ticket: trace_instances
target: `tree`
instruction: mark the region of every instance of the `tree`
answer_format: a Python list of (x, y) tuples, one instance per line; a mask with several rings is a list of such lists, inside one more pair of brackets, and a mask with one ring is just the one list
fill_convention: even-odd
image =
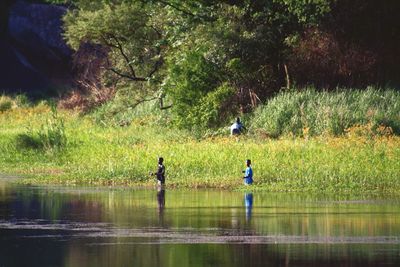
[(76, 5), (80, 8), (72, 10), (65, 17), (65, 37), (68, 43), (73, 49), (78, 50), (81, 44), (87, 42), (100, 45), (107, 49), (107, 64), (104, 64), (103, 80), (104, 84), (111, 84), (119, 88), (128, 87), (136, 91), (136, 98), (133, 102), (133, 106), (147, 100), (157, 98), (159, 79), (158, 73), (162, 66), (164, 61), (165, 46), (163, 28), (160, 22), (160, 12), (153, 13), (154, 6), (145, 4), (140, 1), (79, 1)]
[[(168, 94), (173, 102), (173, 111), (176, 123), (189, 129), (199, 124), (203, 127), (218, 126), (228, 118), (240, 112), (248, 112), (258, 103), (268, 98), (288, 82), (289, 72), (286, 64), (291, 52), (293, 40), (310, 25), (318, 25), (324, 15), (329, 12), (331, 0), (270, 0), (246, 1), (226, 0), (222, 1), (212, 0), (187, 1), (181, 0), (153, 0), (149, 1), (133, 0), (112, 0), (96, 1), (78, 0), (74, 3), (80, 8), (69, 13), (66, 17), (66, 38), (71, 46), (77, 50), (81, 42), (91, 42), (106, 47), (108, 51), (108, 63), (104, 64), (106, 83), (116, 83), (121, 87), (131, 87), (137, 94), (136, 103)], [(205, 101), (213, 101), (213, 105), (207, 105)]]
[[(329, 0), (304, 1), (290, 0), (281, 1), (275, 0), (243, 1), (225, 0), (227, 1), (208, 1), (201, 6), (207, 13), (199, 11), (200, 6), (195, 9), (190, 9), (186, 6), (185, 16), (181, 16), (179, 25), (186, 25), (178, 30), (174, 27), (176, 34), (170, 44), (176, 44), (169, 52), (167, 64), (166, 81), (165, 86), (175, 105), (173, 109), (179, 124), (191, 128), (199, 124), (199, 120), (189, 120), (188, 114), (195, 114), (200, 118), (209, 118), (209, 121), (201, 119), (201, 126), (217, 126), (236, 113), (250, 111), (258, 103), (266, 99), (285, 85), (287, 72), (286, 62), (291, 50), (290, 41), (310, 25), (316, 25), (329, 10)], [(204, 109), (204, 101), (220, 90), (221, 86), (232, 88), (224, 91), (223, 97), (218, 97), (220, 106), (210, 105), (216, 108), (212, 113), (224, 114), (217, 123), (210, 114), (210, 108)], [(196, 14), (208, 14), (199, 18)], [(230, 112), (222, 112), (221, 108), (226, 109)], [(193, 15), (187, 15), (188, 8)], [(174, 0), (175, 5), (182, 1)], [(180, 11), (176, 8), (175, 13)]]

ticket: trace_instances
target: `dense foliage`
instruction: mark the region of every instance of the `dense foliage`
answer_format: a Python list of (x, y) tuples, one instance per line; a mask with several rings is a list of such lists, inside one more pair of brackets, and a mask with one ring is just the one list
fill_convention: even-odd
[[(98, 79), (108, 87), (129, 89), (135, 92), (128, 106), (133, 107), (145, 101), (159, 99), (161, 109), (165, 108), (164, 102), (172, 103), (173, 120), (178, 126), (190, 129), (220, 126), (235, 115), (248, 112), (271, 97), (282, 88), (302, 87), (311, 84), (318, 88), (328, 89), (340, 86), (364, 87), (371, 84), (395, 83), (399, 80), (395, 74), (399, 64), (397, 37), (400, 26), (398, 20), (394, 19), (400, 6), (395, 0), (378, 4), (373, 1), (319, 0), (305, 1), (292, 0), (224, 1), (205, 0), (193, 1), (171, 0), (120, 0), (98, 1), (76, 0), (67, 2), (72, 7), (65, 19), (65, 38), (77, 52), (86, 43), (96, 44), (104, 48), (105, 58), (99, 66)], [(376, 26), (371, 24), (371, 17), (376, 18), (381, 15)], [(358, 19), (353, 25), (353, 16)]]

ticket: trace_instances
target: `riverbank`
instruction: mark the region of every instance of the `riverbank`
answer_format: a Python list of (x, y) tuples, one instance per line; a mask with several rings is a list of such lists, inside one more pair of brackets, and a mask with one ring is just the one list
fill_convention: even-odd
[[(255, 181), (252, 190), (283, 191), (339, 192), (400, 192), (400, 182), (398, 178), (400, 171), (400, 138), (390, 134), (370, 135), (368, 125), (356, 127), (347, 130), (347, 134), (337, 137), (322, 135), (315, 137), (285, 137), (278, 139), (271, 139), (262, 135), (246, 135), (236, 138), (222, 136), (211, 138), (196, 139), (186, 132), (163, 127), (146, 125), (140, 119), (125, 127), (102, 127), (92, 122), (90, 118), (71, 111), (60, 111), (55, 116), (47, 105), (41, 104), (34, 107), (24, 107), (11, 109), (3, 112), (0, 117), (0, 172), (25, 176), (22, 183), (37, 184), (103, 185), (153, 186), (156, 180), (147, 174), (157, 168), (157, 156), (164, 156), (167, 173), (167, 186), (182, 188), (213, 188), (236, 189), (243, 188), (241, 171), (245, 168), (244, 162), (248, 158), (252, 159)], [(60, 142), (60, 146), (51, 147), (55, 140)], [(65, 140), (58, 140), (57, 134), (64, 136)], [(48, 140), (40, 144), (40, 138)]]

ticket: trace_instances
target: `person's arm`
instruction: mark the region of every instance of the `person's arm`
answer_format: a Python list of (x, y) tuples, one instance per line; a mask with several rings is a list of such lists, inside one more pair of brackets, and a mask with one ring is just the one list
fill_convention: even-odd
[(244, 172), (244, 176), (243, 179), (244, 179), (248, 178), (249, 174), (248, 169), (247, 167), (245, 171), (242, 172)]
[(153, 172), (148, 173), (152, 176), (160, 174), (159, 173), (160, 168), (158, 168), (157, 171)]

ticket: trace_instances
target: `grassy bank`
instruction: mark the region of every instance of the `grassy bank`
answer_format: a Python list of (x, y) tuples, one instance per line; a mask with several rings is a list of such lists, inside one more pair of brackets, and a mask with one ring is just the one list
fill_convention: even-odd
[(359, 125), (370, 125), (371, 131), (379, 134), (383, 127), (387, 127), (395, 134), (400, 135), (400, 92), (388, 89), (384, 90), (370, 87), (365, 90), (337, 90), (333, 92), (319, 92), (312, 88), (304, 89), (300, 91), (283, 91), (263, 105), (259, 106), (253, 114), (251, 122), (251, 128), (255, 131), (261, 131), (272, 137), (278, 137), (284, 135), (305, 136), (318, 136), (324, 134), (339, 136), (345, 134), (346, 129)]
[[(124, 120), (130, 122), (123, 127), (112, 127), (98, 121), (98, 114), (81, 116), (77, 112), (52, 110), (46, 103), (30, 106), (8, 98), (8, 103), (0, 114), (0, 173), (20, 174), (26, 177), (23, 181), (27, 183), (43, 184), (48, 183), (75, 184), (152, 186), (156, 181), (147, 174), (155, 169), (158, 156), (164, 156), (167, 169), (167, 186), (191, 188), (206, 187), (235, 189), (243, 187), (241, 177), (245, 159), (252, 158), (255, 177), (254, 190), (288, 191), (343, 192), (400, 192), (400, 137), (388, 126), (374, 123), (370, 120), (365, 120), (363, 125), (357, 122), (344, 129), (342, 135), (335, 135), (326, 130), (317, 135), (304, 125), (298, 126), (299, 134), (291, 130), (279, 138), (271, 139), (270, 134), (266, 134), (268, 124), (255, 124), (268, 120), (264, 113), (270, 108), (270, 121), (277, 118), (269, 106), (284, 99), (281, 103), (293, 103), (286, 99), (298, 100), (304, 94), (312, 94), (303, 92), (297, 97), (283, 94), (259, 109), (253, 116), (250, 133), (239, 138), (232, 138), (224, 134), (211, 138), (194, 138), (192, 133), (159, 125), (153, 111), (123, 116)], [(385, 116), (392, 119), (392, 123), (398, 123), (400, 113), (395, 114), (399, 104), (392, 98), (388, 98), (392, 102), (390, 111)], [(312, 101), (304, 102), (296, 107), (311, 105)], [(372, 105), (364, 110), (373, 110)], [(383, 108), (375, 113), (384, 112)], [(164, 115), (163, 120), (168, 121)], [(287, 123), (281, 122), (288, 127)]]

